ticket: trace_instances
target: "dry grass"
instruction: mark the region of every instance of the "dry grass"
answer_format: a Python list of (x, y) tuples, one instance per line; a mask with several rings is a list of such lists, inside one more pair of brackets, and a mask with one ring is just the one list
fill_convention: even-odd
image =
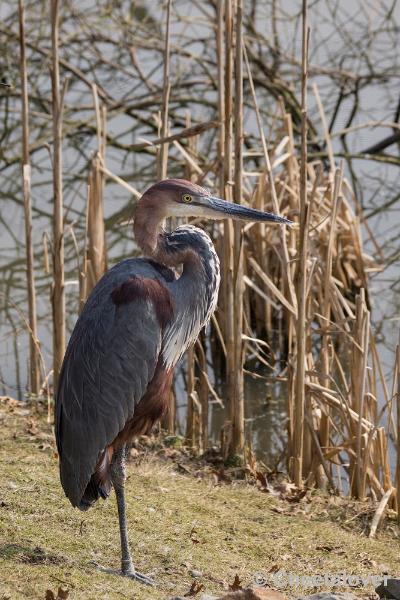
[[(56, 590), (62, 583), (70, 590), (69, 599), (109, 599), (128, 598), (157, 600), (187, 593), (193, 580), (189, 572), (194, 569), (202, 572), (200, 580), (206, 592), (222, 592), (238, 573), (244, 584), (251, 583), (254, 573), (282, 569), (298, 574), (347, 572), (361, 574), (381, 573), (385, 567), (395, 573), (398, 562), (398, 544), (392, 531), (393, 515), (375, 540), (367, 539), (362, 531), (366, 522), (370, 523), (374, 507), (314, 494), (313, 501), (285, 502), (246, 484), (216, 485), (211, 481), (178, 474), (171, 466), (150, 455), (137, 467), (130, 466), (127, 487), (129, 521), (134, 552), (139, 570), (153, 573), (158, 585), (153, 591), (125, 579), (100, 573), (91, 564), (92, 559), (106, 566), (118, 567), (119, 553), (116, 511), (113, 498), (85, 514), (72, 509), (63, 495), (58, 480), (57, 460), (53, 450), (51, 430), (41, 416), (28, 414), (25, 406), (2, 403), (0, 407), (2, 433), (0, 460), (3, 465), (0, 480), (0, 566), (2, 584), (0, 598), (16, 600), (20, 598), (44, 598), (47, 589)], [(300, 595), (301, 589), (287, 589), (288, 595)], [(370, 588), (357, 591), (361, 596), (371, 592)]]

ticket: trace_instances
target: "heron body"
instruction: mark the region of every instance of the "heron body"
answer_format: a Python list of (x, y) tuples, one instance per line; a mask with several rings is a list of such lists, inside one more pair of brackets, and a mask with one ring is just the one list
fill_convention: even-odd
[[(96, 285), (89, 297), (72, 333), (62, 366), (56, 398), (56, 437), (60, 463), (60, 478), (65, 493), (73, 506), (86, 510), (100, 497), (107, 498), (113, 486), (116, 492), (120, 521), (122, 557), (122, 573), (149, 584), (145, 577), (135, 573), (129, 552), (125, 513), (124, 488), (124, 461), (126, 445), (136, 436), (150, 431), (153, 426), (166, 412), (174, 367), (185, 351), (194, 341), (216, 308), (220, 278), (219, 260), (211, 240), (203, 230), (186, 224), (167, 234), (162, 227), (164, 219), (172, 215), (201, 216), (211, 218), (227, 217), (288, 223), (284, 218), (235, 205), (213, 197), (203, 188), (187, 181), (170, 179), (155, 184), (141, 197), (136, 212), (134, 226), (135, 237), (146, 257), (123, 260), (107, 272)], [(181, 267), (181, 274), (177, 276), (176, 267)]]
[(66, 494), (73, 505), (85, 510), (100, 496), (106, 497), (111, 490), (109, 469), (114, 451), (137, 435), (147, 433), (166, 411), (174, 367), (186, 348), (194, 341), (214, 310), (219, 288), (219, 262), (211, 241), (203, 231), (191, 226), (185, 226), (164, 237), (169, 251), (181, 251), (190, 246), (198, 250), (183, 265), (182, 275), (178, 278), (173, 270), (144, 258), (126, 259), (107, 272), (94, 289), (88, 300), (71, 336), (61, 372), (57, 409), (57, 437), (59, 444), (61, 481)]

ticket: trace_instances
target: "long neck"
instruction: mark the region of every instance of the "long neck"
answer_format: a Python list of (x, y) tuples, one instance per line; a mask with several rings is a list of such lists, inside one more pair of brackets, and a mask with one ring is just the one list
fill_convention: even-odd
[(163, 354), (167, 365), (174, 365), (189, 345), (194, 342), (202, 328), (206, 325), (215, 309), (217, 303), (220, 279), (219, 260), (211, 240), (204, 231), (189, 225), (178, 228), (170, 234), (165, 233), (162, 241), (163, 245), (163, 257), (168, 257), (168, 264), (176, 265), (178, 260), (183, 265), (182, 276), (172, 285), (174, 294), (175, 306), (175, 318), (165, 335)]
[(211, 240), (203, 230), (189, 225), (183, 226), (170, 233), (165, 232), (162, 227), (166, 215), (163, 211), (162, 204), (153, 196), (140, 200), (136, 210), (134, 225), (134, 232), (137, 243), (143, 251), (144, 255), (158, 262), (171, 267), (183, 267), (182, 274), (176, 283), (179, 289), (178, 304), (181, 296), (186, 303), (186, 309), (189, 305), (196, 318), (196, 323), (201, 320), (205, 324), (215, 309), (218, 293), (220, 278), (219, 260)]
[[(165, 217), (162, 211), (162, 205), (155, 203), (149, 210), (149, 199), (145, 202), (140, 201), (136, 211), (134, 223), (134, 233), (136, 241), (146, 256), (169, 267), (189, 266), (194, 268), (203, 266), (207, 268), (205, 261), (213, 259), (216, 254), (211, 241), (202, 230), (197, 229), (197, 236), (189, 235), (183, 232), (193, 232), (191, 226), (181, 227), (168, 234), (163, 228)], [(204, 239), (208, 240), (206, 245)]]
[(136, 241), (139, 246), (142, 250), (145, 256), (158, 260), (158, 255), (160, 251), (160, 235), (162, 231), (162, 227), (165, 217), (165, 215), (162, 209), (162, 204), (155, 201), (151, 198), (146, 200), (143, 195), (136, 209), (133, 228)]
[(176, 267), (182, 265), (182, 274), (180, 278), (181, 287), (186, 286), (186, 290), (192, 292), (191, 297), (187, 299), (197, 303), (201, 300), (205, 300), (207, 304), (211, 303), (214, 296), (218, 291), (220, 275), (219, 260), (212, 242), (208, 235), (202, 230), (191, 225), (184, 225), (169, 233), (164, 232), (159, 236), (158, 253), (158, 259), (165, 264)]

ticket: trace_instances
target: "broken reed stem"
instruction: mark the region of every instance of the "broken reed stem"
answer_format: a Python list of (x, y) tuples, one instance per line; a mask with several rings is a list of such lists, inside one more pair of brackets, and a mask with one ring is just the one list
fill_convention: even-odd
[(29, 339), (30, 356), (29, 361), (29, 389), (34, 394), (39, 394), (40, 388), (40, 354), (37, 330), (36, 296), (34, 272), (34, 261), (32, 231), (31, 188), (31, 171), (29, 161), (29, 105), (27, 79), (25, 34), (25, 11), (24, 0), (19, 0), (19, 19), (20, 53), (21, 98), (22, 108), (22, 158), (23, 192), (25, 224), (25, 232), (27, 279), (29, 323), (30, 332)]
[(100, 106), (97, 91), (97, 86), (93, 85), (94, 108), (96, 113), (97, 133), (98, 147), (97, 152), (92, 162), (92, 168), (89, 177), (89, 195), (87, 225), (88, 246), (87, 247), (87, 256), (94, 278), (90, 278), (87, 282), (87, 295), (91, 290), (107, 269), (107, 265), (104, 216), (103, 204), (104, 182), (104, 173), (100, 167), (105, 163), (106, 137), (106, 110), (105, 106)]
[(62, 164), (62, 98), (60, 91), (59, 59), (58, 44), (59, 10), (59, 0), (51, 0), (51, 33), (52, 55), (52, 70), (51, 74), (52, 86), (53, 138), (54, 142), (53, 157), (53, 176), (54, 198), (53, 227), (53, 292), (52, 296), (53, 318), (53, 376), (55, 393), (57, 389), (59, 375), (65, 350), (65, 301), (64, 278), (64, 249), (63, 224)]
[(392, 489), (387, 490), (379, 503), (373, 518), (371, 525), (370, 532), (368, 538), (374, 538), (376, 533), (377, 528), (384, 513), (387, 504), (394, 490)]
[(296, 349), (297, 355), (296, 364), (295, 387), (294, 422), (293, 458), (292, 465), (292, 476), (296, 486), (301, 488), (303, 480), (303, 471), (302, 467), (303, 457), (304, 426), (305, 392), (306, 318), (306, 293), (307, 275), (306, 271), (308, 248), (308, 232), (306, 228), (308, 222), (307, 213), (308, 206), (307, 197), (307, 64), (309, 31), (307, 21), (307, 0), (303, 0), (302, 11), (302, 69), (301, 92), (301, 154), (300, 177), (300, 222), (299, 245), (299, 263), (297, 287), (297, 311), (296, 334)]
[[(234, 308), (233, 312), (234, 326), (234, 393), (231, 416), (232, 422), (232, 454), (243, 455), (245, 438), (244, 425), (244, 389), (242, 353), (243, 303), (244, 284), (243, 279), (242, 225), (238, 222), (234, 222)], [(236, 7), (236, 34), (235, 57), (235, 98), (234, 107), (235, 125), (234, 150), (235, 154), (234, 165), (235, 180), (234, 184), (234, 202), (241, 204), (242, 192), (243, 166), (243, 63), (242, 40), (242, 0), (237, 0)]]
[[(163, 78), (163, 94), (162, 101), (161, 124), (161, 138), (167, 137), (168, 133), (168, 118), (169, 108), (170, 86), (170, 24), (171, 0), (167, 0), (166, 29), (164, 54), (163, 67), (164, 65)], [(157, 168), (157, 179), (162, 180), (166, 178), (167, 174), (168, 150), (169, 143), (163, 143), (160, 145)]]

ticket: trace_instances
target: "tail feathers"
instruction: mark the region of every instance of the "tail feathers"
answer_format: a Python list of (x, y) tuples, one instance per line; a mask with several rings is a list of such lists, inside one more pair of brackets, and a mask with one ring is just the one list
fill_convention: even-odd
[(110, 468), (111, 460), (113, 452), (112, 448), (108, 447), (103, 452), (96, 467), (96, 469), (89, 482), (82, 497), (78, 508), (83, 511), (87, 511), (100, 497), (104, 499), (108, 498), (112, 488)]

